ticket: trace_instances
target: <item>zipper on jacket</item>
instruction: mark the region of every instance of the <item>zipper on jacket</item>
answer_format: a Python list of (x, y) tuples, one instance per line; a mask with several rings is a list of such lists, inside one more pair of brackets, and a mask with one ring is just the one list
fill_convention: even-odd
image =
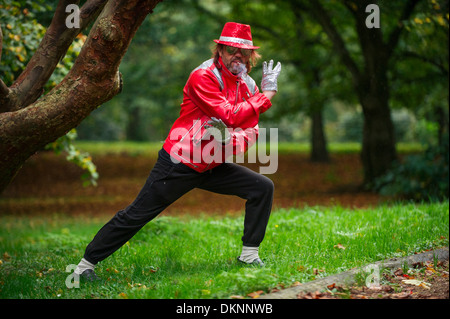
[(238, 101), (239, 87), (239, 81), (236, 81), (237, 86), (236, 87), (236, 94), (235, 105), (237, 105)]
[[(195, 138), (199, 132), (200, 132), (204, 125), (205, 123), (206, 125), (206, 121), (203, 123), (201, 123), (200, 127), (195, 131), (193, 135), (192, 140), (195, 140)], [(197, 124), (198, 120), (197, 122), (193, 125)]]
[(183, 141), (184, 139), (193, 129), (200, 119), (199, 117), (193, 124), (191, 128), (183, 135), (179, 142)]
[[(237, 106), (238, 102), (239, 86), (239, 81), (236, 81), (237, 84), (236, 89), (236, 93), (235, 106)], [(241, 106), (239, 106), (234, 112), (235, 115), (239, 110)]]
[(208, 131), (206, 131), (203, 135), (203, 137), (201, 133), (200, 136), (200, 138), (196, 139), (197, 134), (202, 131), (200, 130), (203, 128), (204, 128), (207, 123), (207, 121), (204, 121), (201, 125), (199, 129), (193, 134), (192, 140), (194, 144), (198, 145), (202, 140), (202, 139), (206, 137), (208, 133)]

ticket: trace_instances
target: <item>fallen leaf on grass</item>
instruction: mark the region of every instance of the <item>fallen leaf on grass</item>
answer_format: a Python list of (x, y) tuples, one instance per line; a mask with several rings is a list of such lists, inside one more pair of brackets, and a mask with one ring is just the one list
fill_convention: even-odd
[(388, 285), (383, 285), (382, 287), (382, 291), (389, 293), (393, 292), (394, 290), (394, 288), (392, 286)]
[(429, 267), (427, 267), (425, 271), (425, 274), (429, 276), (435, 274), (436, 272), (437, 271), (433, 268)]
[(400, 268), (398, 268), (394, 273), (395, 276), (402, 276), (403, 274), (403, 270)]
[(431, 284), (423, 282), (418, 286), (425, 288), (426, 289), (430, 289), (431, 285)]
[(123, 299), (128, 299), (128, 295), (127, 294), (122, 292), (122, 293), (119, 294), (119, 296)]
[(411, 294), (411, 292), (402, 292), (400, 293), (395, 293), (390, 296), (394, 299), (406, 299), (410, 298)]
[(426, 282), (414, 279), (409, 279), (411, 280), (401, 280), (406, 284), (413, 285), (421, 287), (428, 289), (430, 289), (431, 284)]
[(231, 294), (230, 299), (245, 299), (243, 296), (239, 295), (232, 295)]
[(248, 294), (246, 295), (254, 299), (259, 298), (260, 295), (264, 293), (264, 291), (260, 290), (258, 291), (256, 291)]
[(425, 275), (427, 276), (431, 276), (435, 274), (436, 272), (437, 271), (425, 270)]
[(309, 292), (305, 294), (299, 294), (297, 295), (297, 299), (329, 299), (330, 297), (329, 295), (321, 293), (318, 291), (314, 292)]
[(280, 289), (274, 288), (270, 290), (270, 293), (274, 293), (280, 291)]
[(336, 286), (336, 284), (334, 283), (331, 284), (326, 287), (330, 290), (334, 289)]
[(306, 267), (302, 265), (298, 265), (300, 266), (297, 266), (297, 271), (302, 272), (306, 270)]
[(107, 268), (106, 271), (110, 272), (119, 273), (119, 271), (117, 269), (113, 268)]
[(11, 257), (6, 251), (3, 255), (3, 260), (6, 262), (10, 260), (11, 258)]
[(324, 272), (324, 270), (322, 269), (313, 268), (313, 273), (314, 275), (318, 275), (320, 272)]
[(132, 284), (128, 283), (128, 287), (132, 289), (133, 290), (144, 290), (151, 289), (147, 287), (147, 286), (140, 283), (134, 283)]
[(350, 299), (368, 299), (368, 297), (364, 295), (358, 294), (354, 295), (350, 295)]
[(347, 248), (340, 243), (337, 243), (339, 244), (332, 246), (335, 248), (344, 250)]
[(370, 290), (376, 291), (380, 291), (382, 290), (382, 286), (374, 284), (369, 287), (367, 288)]

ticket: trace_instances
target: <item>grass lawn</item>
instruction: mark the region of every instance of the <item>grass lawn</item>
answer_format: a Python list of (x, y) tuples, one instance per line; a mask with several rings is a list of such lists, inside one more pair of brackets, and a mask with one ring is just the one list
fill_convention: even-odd
[(398, 204), (358, 210), (339, 207), (320, 207), (281, 209), (273, 211), (268, 227), (265, 239), (260, 248), (260, 255), (266, 263), (266, 268), (253, 268), (237, 263), (236, 258), (240, 252), (243, 223), (243, 217), (170, 217), (162, 216), (149, 223), (131, 240), (118, 251), (98, 265), (96, 272), (103, 281), (92, 284), (81, 283), (79, 288), (68, 288), (65, 281), (70, 274), (70, 265), (78, 263), (87, 244), (109, 217), (68, 216), (58, 215), (51, 217), (32, 217), (0, 216), (0, 298), (59, 299), (76, 298), (229, 298), (233, 296), (244, 296), (256, 290), (268, 291), (273, 288), (289, 287), (297, 282), (305, 282), (394, 256), (403, 256), (438, 247), (448, 246), (449, 224), (449, 203), (427, 204)]
[[(77, 148), (84, 152), (87, 152), (93, 155), (98, 155), (124, 153), (132, 155), (154, 155), (162, 148), (162, 142), (145, 142), (119, 141), (109, 142), (87, 141), (76, 141), (75, 144)], [(311, 147), (310, 143), (299, 143), (281, 142), (277, 144), (279, 154), (300, 153), (309, 153)], [(361, 143), (351, 142), (334, 142), (328, 144), (329, 151), (333, 153), (357, 153), (361, 151)], [(399, 153), (404, 153), (419, 152), (424, 150), (424, 146), (418, 143), (397, 143), (397, 149)], [(269, 144), (267, 144), (267, 148), (269, 149)]]

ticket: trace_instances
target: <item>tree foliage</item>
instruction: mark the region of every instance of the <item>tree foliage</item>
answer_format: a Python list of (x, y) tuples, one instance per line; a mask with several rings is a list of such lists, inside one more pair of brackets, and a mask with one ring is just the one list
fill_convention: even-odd
[(3, 35), (3, 45), (4, 49), (1, 56), (0, 73), (1, 77), (6, 85), (11, 85), (21, 72), (38, 46), (45, 33), (45, 27), (36, 20), (36, 12), (47, 10), (43, 5), (43, 1), (20, 1), (4, 0), (0, 7), (0, 13)]

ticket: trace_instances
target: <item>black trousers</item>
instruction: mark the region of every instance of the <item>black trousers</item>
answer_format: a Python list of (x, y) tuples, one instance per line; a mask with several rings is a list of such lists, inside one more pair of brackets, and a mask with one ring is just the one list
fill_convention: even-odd
[(172, 203), (192, 189), (197, 188), (217, 193), (238, 196), (246, 200), (245, 208), (244, 229), (242, 239), (243, 245), (251, 247), (258, 247), (262, 241), (264, 237), (272, 206), (274, 187), (273, 183), (270, 179), (247, 168), (233, 163), (224, 163), (217, 167), (203, 173), (199, 173), (181, 163), (173, 163), (168, 153), (163, 148), (159, 153), (158, 159), (147, 180), (134, 202), (125, 209), (120, 211), (108, 222), (102, 227), (87, 247), (84, 256), (86, 260), (94, 264), (108, 257), (135, 235), (143, 226), (154, 218)]

